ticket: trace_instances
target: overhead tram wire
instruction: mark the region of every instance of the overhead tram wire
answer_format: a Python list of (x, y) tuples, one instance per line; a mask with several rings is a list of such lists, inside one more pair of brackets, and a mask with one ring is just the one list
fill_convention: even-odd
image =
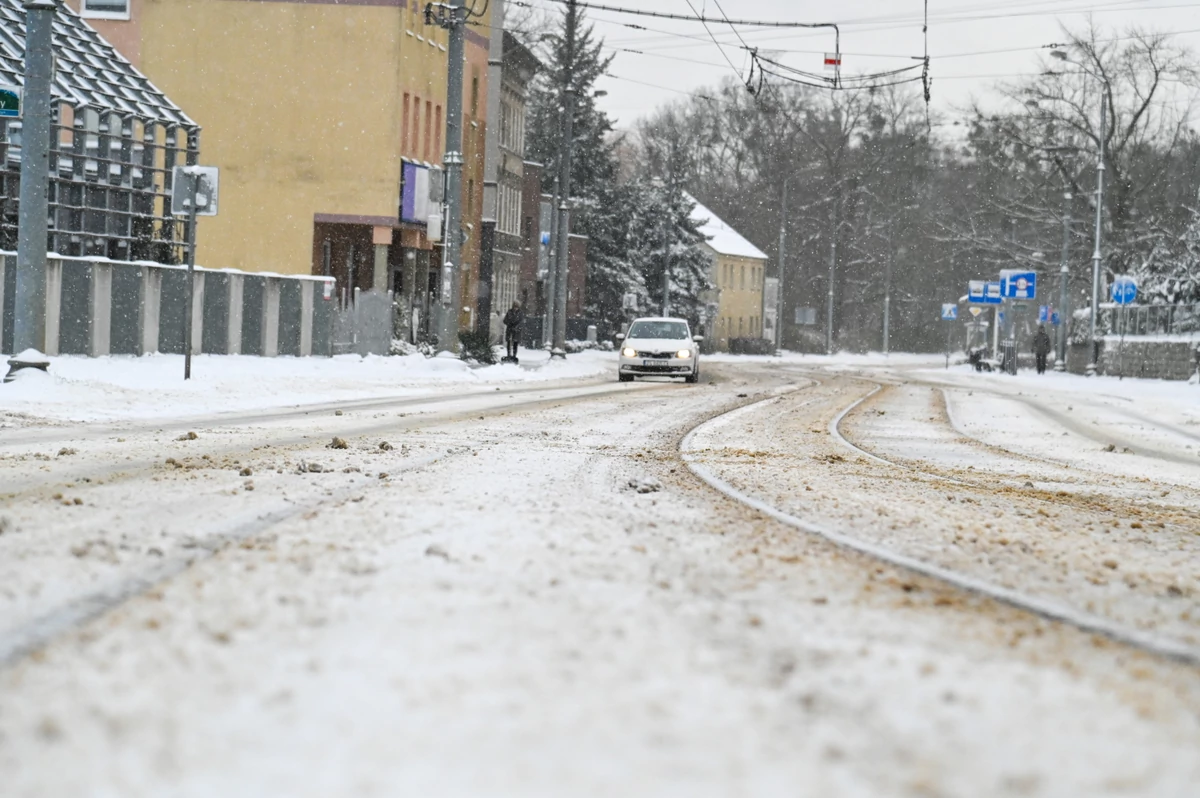
[[(713, 34), (707, 23), (703, 21), (704, 17), (695, 7), (691, 0), (685, 0), (697, 18), (701, 20), (701, 23), (723, 57), (741, 81), (741, 71), (735, 66)], [(753, 90), (748, 82), (747, 87), (753, 94)]]

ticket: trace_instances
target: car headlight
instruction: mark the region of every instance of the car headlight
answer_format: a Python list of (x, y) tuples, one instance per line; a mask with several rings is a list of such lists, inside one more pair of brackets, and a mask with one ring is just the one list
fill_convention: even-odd
[(626, 347), (621, 350), (622, 356), (629, 358), (634, 358), (637, 356), (637, 352), (634, 348)]
[(681, 359), (685, 359), (690, 358), (692, 354), (690, 350), (684, 349), (677, 352), (677, 358)]

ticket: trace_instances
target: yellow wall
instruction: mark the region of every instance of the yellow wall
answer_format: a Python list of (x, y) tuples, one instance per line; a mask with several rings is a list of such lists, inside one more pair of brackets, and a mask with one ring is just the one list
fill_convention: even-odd
[[(735, 337), (762, 337), (762, 311), (764, 274), (766, 261), (757, 259), (714, 254), (712, 278), (719, 292), (719, 309), (715, 332), (717, 349), (727, 349), (729, 339)], [(739, 319), (741, 324), (739, 333)]]
[[(314, 214), (362, 217), (367, 225), (398, 216), (400, 156), (440, 165), (443, 157), (447, 66), (447, 30), (424, 23), (423, 4), (371, 5), (241, 0), (132, 0), (130, 21), (88, 20), (201, 127), (200, 162), (221, 168), (220, 214), (201, 221), (198, 230), (198, 261), (206, 266), (305, 274), (312, 269)], [(465, 219), (477, 232), (463, 254), (473, 272), (477, 269), (487, 82), (487, 41), (470, 29), (464, 92), (464, 195), (472, 179), (477, 197), (464, 201)], [(478, 75), (477, 114), (472, 117), (472, 75)], [(426, 101), (441, 115), (425, 123)], [(409, 125), (403, 128), (405, 95), (409, 95)], [(415, 99), (420, 98), (420, 119), (415, 118)]]

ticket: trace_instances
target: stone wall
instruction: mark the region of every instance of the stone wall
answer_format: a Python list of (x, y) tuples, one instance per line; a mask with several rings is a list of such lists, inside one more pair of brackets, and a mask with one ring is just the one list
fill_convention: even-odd
[[(1170, 340), (1139, 338), (1127, 338), (1123, 341), (1113, 336), (1099, 341), (1099, 353), (1097, 363), (1100, 373), (1112, 376), (1177, 380), (1188, 380), (1197, 374), (1200, 357), (1200, 340)], [(1068, 354), (1068, 369), (1071, 373), (1084, 374), (1089, 360), (1089, 346), (1085, 343), (1071, 345)]]

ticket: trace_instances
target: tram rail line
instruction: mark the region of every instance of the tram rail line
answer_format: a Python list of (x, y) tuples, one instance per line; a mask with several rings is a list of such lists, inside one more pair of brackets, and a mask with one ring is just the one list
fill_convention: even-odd
[[(723, 423), (735, 414), (749, 413), (778, 401), (780, 397), (772, 397), (711, 418), (693, 427), (680, 441), (680, 457), (691, 472), (714, 490), (781, 523), (855, 553), (933, 580), (965, 592), (990, 599), (1032, 614), (1046, 620), (1064, 624), (1148, 653), (1192, 666), (1200, 666), (1200, 648), (1185, 641), (1119, 623), (1098, 615), (1080, 610), (1063, 601), (1026, 593), (920, 559), (842, 532), (830, 526), (782, 510), (735, 487), (708, 467), (692, 445), (695, 437), (711, 425)], [(876, 462), (911, 472), (919, 470), (903, 464), (895, 463), (858, 447), (841, 435), (840, 426), (847, 416), (883, 387), (876, 382), (876, 387), (866, 395), (858, 397), (838, 412), (828, 426), (829, 434), (842, 445)], [(952, 481), (943, 476), (920, 472), (943, 481)]]

